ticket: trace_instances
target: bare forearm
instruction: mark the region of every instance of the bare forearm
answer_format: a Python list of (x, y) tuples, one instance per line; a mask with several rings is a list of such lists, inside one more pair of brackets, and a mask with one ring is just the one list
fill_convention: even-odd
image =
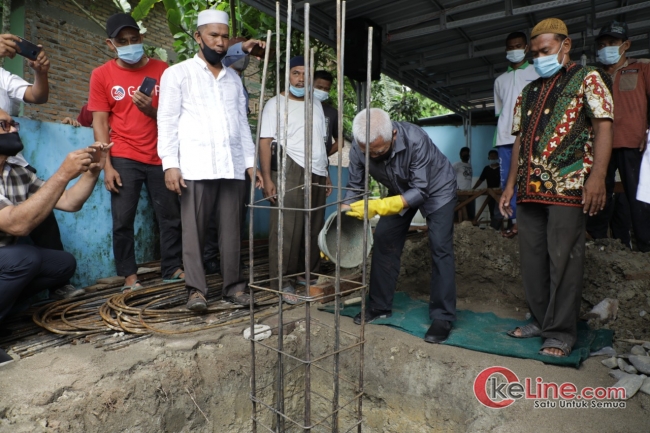
[(37, 104), (42, 104), (47, 102), (49, 97), (49, 86), (47, 74), (36, 73), (35, 76), (34, 84), (27, 89), (23, 98), (25, 102)]
[[(93, 114), (93, 124), (92, 124), (94, 136), (95, 141), (98, 142), (107, 144), (110, 142), (110, 138), (108, 118), (108, 113), (100, 113), (98, 112)], [(110, 158), (106, 158), (106, 167), (112, 167), (111, 163)]]
[(57, 202), (65, 190), (66, 185), (69, 181), (66, 177), (57, 172), (34, 194), (27, 200), (21, 204), (3, 209), (0, 215), (0, 223), (2, 231), (15, 236), (26, 236), (44, 220), (54, 208)]
[(263, 178), (267, 179), (271, 178), (271, 145), (272, 139), (268, 138), (262, 138), (260, 141), (259, 152), (260, 150), (260, 170)]
[(97, 182), (99, 173), (94, 174), (89, 172), (83, 174), (80, 178), (70, 189), (66, 190), (56, 204), (56, 209), (68, 212), (75, 212), (80, 210), (85, 202), (92, 193)]

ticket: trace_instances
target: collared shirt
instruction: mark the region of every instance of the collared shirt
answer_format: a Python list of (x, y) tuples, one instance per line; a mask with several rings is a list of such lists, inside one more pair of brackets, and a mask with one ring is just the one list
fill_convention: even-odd
[[(0, 67), (0, 108), (13, 116), (18, 115), (18, 109), (27, 89), (31, 84), (20, 77)], [(18, 155), (7, 158), (7, 162), (21, 166), (26, 167), (28, 163), (23, 156), (21, 151)]]
[(190, 180), (225, 179), (245, 179), (245, 171), (254, 165), (255, 150), (245, 110), (245, 97), (240, 77), (232, 69), (223, 67), (216, 79), (203, 59), (196, 55), (191, 59), (186, 60), (167, 69), (162, 77), (158, 113), (158, 152), (165, 170), (172, 168), (180, 168), (183, 178)]
[(582, 187), (593, 165), (593, 144), (594, 134), (589, 118), (614, 119), (610, 77), (600, 70), (593, 67), (584, 67), (570, 61), (554, 76), (546, 79), (540, 78), (525, 87), (516, 103), (512, 134), (520, 134), (521, 142), (518, 165), (517, 182), (518, 187), (517, 202), (532, 202), (572, 206), (582, 206)]
[(650, 102), (650, 59), (636, 59), (628, 58), (624, 64), (611, 75), (613, 82), (613, 94), (615, 109), (613, 148), (638, 148), (646, 141), (646, 132), (650, 122), (648, 106)]
[[(386, 160), (377, 162), (370, 158), (369, 173), (375, 180), (388, 187), (389, 195), (402, 195), (410, 208), (419, 208), (424, 217), (439, 209), (451, 201), (456, 199), (456, 176), (451, 164), (447, 158), (436, 146), (424, 130), (417, 126), (406, 122), (392, 122), (393, 128), (397, 130), (397, 136), (391, 151), (391, 156)], [(352, 145), (350, 152), (349, 175), (348, 188), (355, 189), (346, 191), (346, 203), (349, 204), (361, 198), (351, 198), (358, 195), (363, 191), (364, 186), (365, 164), (365, 156), (356, 141)]]
[[(45, 182), (37, 177), (32, 171), (22, 166), (6, 161), (1, 175), (0, 184), (0, 210), (10, 206), (17, 205), (25, 201), (39, 189)], [(0, 248), (15, 243), (16, 237), (0, 231)]]
[(517, 98), (525, 86), (539, 77), (535, 70), (533, 65), (526, 62), (516, 69), (509, 66), (506, 72), (501, 75), (495, 80), (494, 89), (494, 94), (495, 114), (498, 118), (498, 123), (495, 138), (495, 146), (512, 145), (515, 141), (515, 136), (511, 135), (514, 108)]

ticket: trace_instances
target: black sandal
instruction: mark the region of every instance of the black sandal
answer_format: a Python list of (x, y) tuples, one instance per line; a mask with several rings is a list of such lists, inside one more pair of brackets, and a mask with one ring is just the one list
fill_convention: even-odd
[[(553, 338), (547, 338), (542, 345), (538, 354), (542, 355), (556, 357), (568, 357), (572, 350), (570, 346), (566, 343), (560, 340)], [(563, 353), (563, 355), (558, 355), (549, 353), (543, 351), (547, 348), (552, 348), (561, 350)]]
[[(507, 331), (507, 335), (508, 335), (514, 338), (528, 338), (540, 336), (542, 331), (538, 324), (536, 322), (532, 322), (523, 326), (515, 328), (514, 330)], [(516, 335), (516, 331), (518, 328), (520, 331), (520, 335)]]

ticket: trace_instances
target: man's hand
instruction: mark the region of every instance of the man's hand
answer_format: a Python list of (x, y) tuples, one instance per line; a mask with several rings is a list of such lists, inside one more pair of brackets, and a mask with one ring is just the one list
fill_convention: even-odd
[(276, 202), (276, 198), (277, 192), (276, 187), (273, 181), (269, 178), (263, 180), (263, 196), (268, 199), (271, 204), (275, 204)]
[(110, 148), (112, 148), (114, 143), (107, 144), (98, 142), (96, 142), (88, 147), (94, 150), (92, 154), (93, 158), (93, 163), (90, 165), (89, 172), (93, 174), (99, 174), (104, 168), (109, 154)]
[[(388, 216), (398, 214), (404, 209), (405, 205), (401, 195), (397, 195), (384, 198), (385, 199), (368, 200), (368, 208), (367, 215), (368, 219), (371, 219), (377, 215), (384, 216)], [(362, 220), (364, 217), (364, 200), (360, 200), (349, 205), (352, 209), (345, 214)]]
[(75, 119), (69, 118), (71, 117), (66, 117), (60, 122), (63, 124), (68, 124), (73, 126), (74, 127), (81, 127), (81, 124)]
[(333, 190), (331, 181), (329, 176), (327, 176), (326, 181), (326, 197), (329, 197), (331, 194)]
[(14, 58), (17, 52), (17, 47), (16, 42), (20, 42), (20, 38), (14, 35), (10, 34), (2, 34), (0, 37), (0, 57), (5, 57)]
[(122, 183), (121, 178), (118, 172), (112, 166), (105, 166), (105, 170), (104, 179), (105, 188), (110, 192), (119, 193), (118, 187), (122, 187)]
[(503, 192), (499, 201), (499, 210), (504, 218), (510, 218), (513, 214), (513, 210), (510, 205), (510, 202), (514, 194), (514, 188), (507, 185)]
[(155, 119), (157, 114), (156, 110), (152, 105), (152, 98), (137, 90), (134, 94), (132, 98), (133, 102), (140, 111), (146, 115), (150, 117)]
[[(38, 55), (36, 60), (32, 61), (28, 61), (28, 65), (33, 69), (36, 74), (45, 75), (48, 73), (50, 66), (50, 61), (43, 49), (41, 50)], [(42, 48), (42, 44), (37, 46)]]
[(175, 192), (180, 196), (182, 192), (181, 188), (187, 188), (179, 168), (171, 168), (166, 170), (165, 171), (165, 183), (167, 188), (171, 191)]
[(58, 171), (68, 182), (74, 179), (83, 173), (89, 170), (92, 161), (92, 150), (87, 148), (74, 151), (68, 154), (60, 167)]
[(260, 46), (261, 49), (265, 49), (266, 45), (264, 41), (251, 39), (244, 42), (242, 42), (242, 48), (246, 53), (250, 53), (252, 49), (256, 46)]
[[(258, 169), (256, 173), (255, 188), (258, 189), (263, 189), (264, 182), (260, 172)], [(247, 169), (247, 172), (249, 179), (253, 180), (253, 171), (254, 171), (252, 167), (251, 167)]]
[(590, 176), (583, 186), (582, 196), (583, 212), (592, 216), (603, 210), (606, 203), (606, 190), (604, 178), (600, 179), (594, 176)]
[(643, 137), (639, 147), (639, 152), (643, 153), (645, 150), (649, 141), (650, 141), (650, 131), (646, 129), (646, 133), (644, 137)]

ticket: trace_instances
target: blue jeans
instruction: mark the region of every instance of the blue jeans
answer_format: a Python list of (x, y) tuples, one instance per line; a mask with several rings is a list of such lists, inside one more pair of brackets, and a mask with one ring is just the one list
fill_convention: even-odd
[(112, 164), (121, 177), (123, 187), (119, 187), (119, 193), (111, 193), (111, 205), (113, 224), (113, 249), (116, 266), (117, 274), (124, 277), (135, 274), (137, 270), (134, 248), (134, 222), (142, 186), (146, 185), (150, 200), (153, 206), (160, 230), (161, 272), (163, 278), (170, 278), (177, 269), (182, 268), (182, 253), (180, 203), (178, 195), (166, 188), (162, 166), (146, 164), (128, 159), (111, 157)]
[[(510, 172), (510, 168), (512, 153), (513, 145), (503, 145), (501, 146), (497, 146), (497, 150), (499, 159), (500, 167), (500, 174), (501, 190), (505, 189), (505, 186)], [(515, 187), (515, 192), (512, 197), (510, 204), (513, 213), (511, 218), (513, 219), (516, 218), (516, 199), (517, 193)]]

